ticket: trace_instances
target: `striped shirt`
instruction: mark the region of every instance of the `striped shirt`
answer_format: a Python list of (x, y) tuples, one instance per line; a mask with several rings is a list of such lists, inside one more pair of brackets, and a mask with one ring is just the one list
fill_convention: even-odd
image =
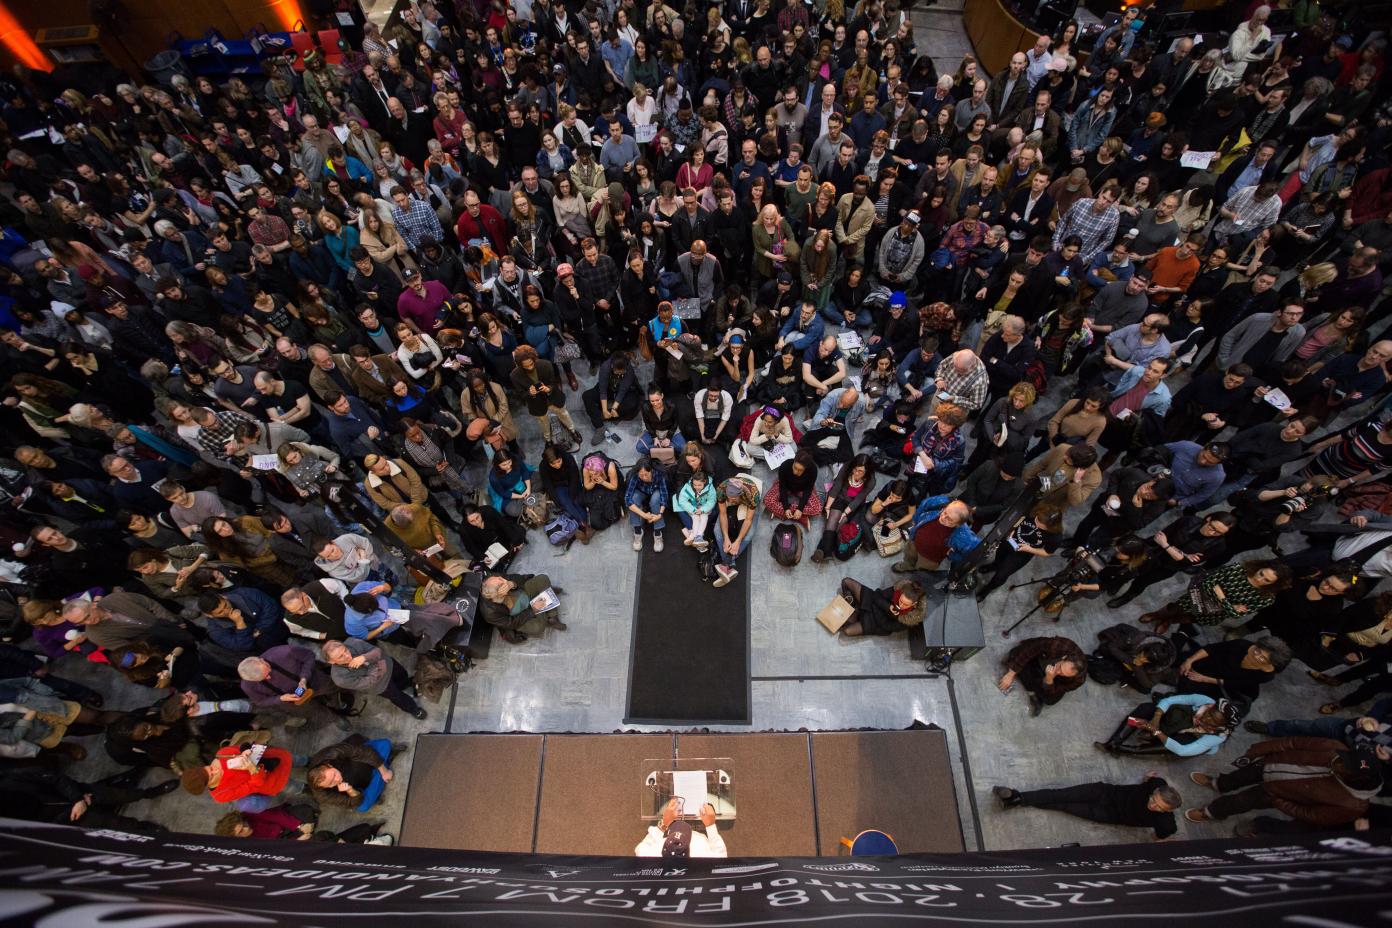
[(1307, 469), (1312, 474), (1324, 474), (1340, 479), (1349, 479), (1364, 473), (1380, 471), (1392, 465), (1392, 444), (1383, 444), (1377, 439), (1387, 428), (1387, 424), (1377, 421), (1356, 424), (1345, 430), (1340, 441), (1324, 449), (1312, 460)]

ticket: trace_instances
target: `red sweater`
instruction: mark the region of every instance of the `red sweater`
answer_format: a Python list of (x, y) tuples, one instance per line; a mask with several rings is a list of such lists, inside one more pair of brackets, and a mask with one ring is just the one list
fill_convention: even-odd
[(508, 253), (505, 244), (508, 238), (506, 221), (495, 208), (487, 204), (480, 204), (479, 216), (475, 218), (467, 209), (461, 212), (456, 225), (456, 235), (461, 245), (466, 247), (471, 239), (488, 238), (496, 254), (503, 255)]

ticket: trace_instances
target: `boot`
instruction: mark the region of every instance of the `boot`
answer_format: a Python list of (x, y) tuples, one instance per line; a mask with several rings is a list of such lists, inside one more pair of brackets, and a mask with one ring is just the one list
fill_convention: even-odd
[[(572, 392), (580, 392), (580, 385), (573, 371), (574, 370), (567, 370), (566, 373), (568, 380), (569, 387)], [(578, 435), (577, 437), (577, 444), (578, 442)]]
[(547, 623), (548, 627), (554, 628), (560, 631), (564, 631), (568, 629), (568, 626), (558, 618), (548, 618)]
[(588, 545), (595, 533), (593, 529), (587, 525), (581, 525), (577, 531), (577, 535), (582, 544)]

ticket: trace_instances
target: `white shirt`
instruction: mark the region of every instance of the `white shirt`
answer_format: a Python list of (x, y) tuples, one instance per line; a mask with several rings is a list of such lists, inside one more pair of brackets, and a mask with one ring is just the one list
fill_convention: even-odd
[[(1386, 540), (1392, 532), (1385, 531), (1367, 531), (1341, 538), (1334, 546), (1333, 551), (1336, 561), (1348, 557), (1370, 545)], [(1388, 547), (1374, 555), (1363, 564), (1363, 571), (1366, 575), (1381, 578), (1392, 576), (1392, 547)]]
[[(691, 833), (690, 858), (728, 858), (727, 848), (715, 825), (706, 826), (705, 835), (693, 828)], [(635, 848), (634, 855), (640, 857), (661, 857), (666, 835), (656, 825), (648, 827), (646, 836)]]

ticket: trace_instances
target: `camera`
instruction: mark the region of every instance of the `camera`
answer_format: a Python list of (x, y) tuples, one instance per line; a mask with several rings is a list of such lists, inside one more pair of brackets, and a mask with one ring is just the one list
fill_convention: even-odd
[(1333, 483), (1315, 483), (1307, 490), (1282, 502), (1279, 507), (1282, 513), (1290, 515), (1306, 510), (1320, 500), (1338, 495), (1338, 486)]

